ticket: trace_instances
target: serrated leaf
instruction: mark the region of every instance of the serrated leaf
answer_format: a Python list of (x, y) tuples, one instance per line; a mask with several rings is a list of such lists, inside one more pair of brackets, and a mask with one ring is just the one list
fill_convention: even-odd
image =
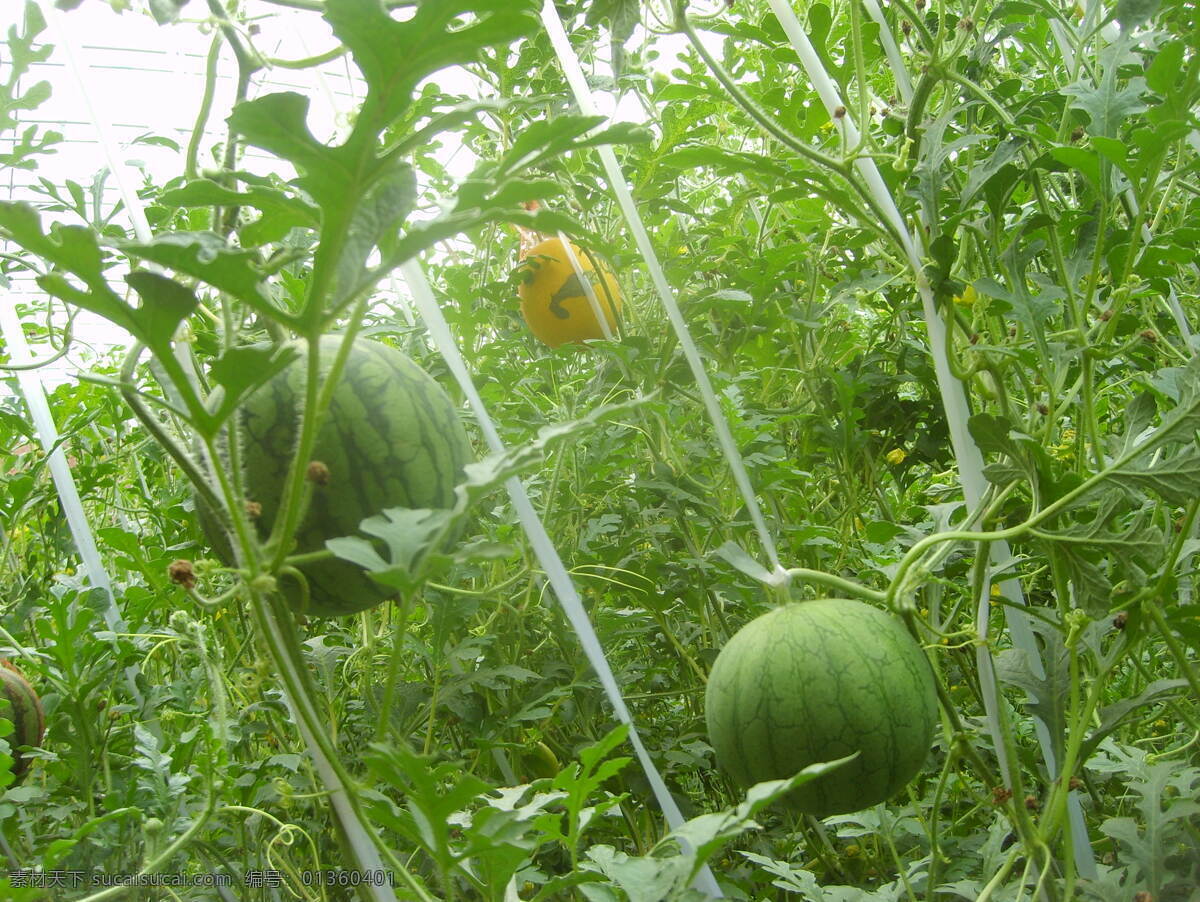
[[(185, 314), (175, 317), (189, 303), (179, 292), (183, 286), (171, 291), (156, 277), (135, 276), (134, 287), (140, 285), (151, 292), (152, 300), (137, 310), (111, 289), (105, 276), (107, 261), (93, 231), (86, 227), (54, 225), (44, 234), (38, 214), (28, 204), (0, 202), (0, 233), (53, 265), (55, 270), (37, 278), (37, 285), (50, 294), (103, 317), (126, 331), (158, 353), (162, 353), (170, 336), (165, 333), (164, 322), (174, 321), (175, 326)], [(82, 289), (65, 277), (64, 272), (74, 276), (86, 287)], [(172, 311), (163, 319), (164, 310)]]
[(131, 256), (152, 262), (198, 279), (242, 301), (257, 310), (275, 318), (280, 318), (281, 313), (267, 293), (264, 283), (264, 275), (258, 266), (258, 256), (256, 252), (232, 246), (219, 235), (209, 232), (173, 232), (157, 236), (150, 242), (120, 242), (118, 247)]
[(688, 875), (689, 882), (714, 855), (748, 829), (755, 829), (759, 826), (754, 819), (762, 811), (794, 790), (850, 762), (857, 757), (858, 752), (842, 758), (808, 765), (789, 779), (761, 782), (747, 789), (744, 800), (731, 809), (698, 816), (673, 829), (662, 842), (673, 841), (685, 843), (692, 849), (686, 856), (690, 863)]
[(1101, 709), (1099, 713), (1100, 722), (1081, 744), (1079, 758), (1080, 763), (1086, 763), (1099, 744), (1118, 727), (1125, 718), (1136, 710), (1161, 698), (1187, 688), (1188, 684), (1185, 679), (1158, 679), (1147, 685), (1145, 689), (1135, 696), (1122, 699)]
[(987, 160), (972, 167), (967, 177), (960, 199), (960, 209), (965, 210), (978, 192), (998, 173), (1018, 157), (1026, 142), (1024, 138), (1011, 137), (998, 144)]
[(368, 98), (360, 115), (373, 136), (395, 119), (410, 105), (414, 91), (422, 80), (440, 69), (475, 62), (484, 47), (508, 44), (526, 35), (534, 27), (537, 5), (530, 0), (445, 0), (417, 5), (414, 14), (401, 22), (391, 17), (377, 0), (327, 0), (323, 13), (338, 39), (349, 48), (368, 85)]
[(1090, 122), (1088, 130), (1090, 134), (1114, 138), (1118, 137), (1120, 126), (1132, 116), (1145, 111), (1148, 107), (1143, 98), (1146, 92), (1145, 79), (1139, 76), (1130, 79), (1125, 86), (1118, 86), (1115, 77), (1109, 75), (1104, 78), (1099, 86), (1095, 85), (1086, 77), (1062, 88), (1062, 92), (1070, 98), (1068, 107), (1081, 110), (1088, 115)]
[(1151, 759), (1143, 749), (1123, 750), (1108, 742), (1102, 745), (1114, 761), (1106, 762), (1100, 757), (1094, 760), (1093, 767), (1116, 771), (1140, 813), (1140, 823), (1132, 817), (1110, 818), (1102, 823), (1100, 829), (1117, 843), (1122, 859), (1130, 863), (1134, 879), (1155, 898), (1169, 898), (1175, 889), (1185, 892), (1193, 888), (1200, 872), (1195, 855), (1177, 854), (1179, 848), (1196, 848), (1194, 837), (1188, 830), (1188, 823), (1200, 813), (1200, 803), (1196, 802), (1200, 781), (1200, 768), (1182, 766), (1177, 758)]
[(349, 194), (356, 173), (348, 167), (345, 155), (317, 141), (306, 125), (310, 98), (296, 92), (277, 92), (238, 104), (227, 119), (230, 129), (242, 135), (248, 143), (266, 150), (294, 164), (301, 172), (300, 183), (322, 207), (335, 206), (354, 196)]
[[(651, 399), (647, 397), (627, 402), (598, 406), (580, 419), (541, 428), (533, 441), (499, 455), (495, 454), (465, 467), (463, 479), (455, 489), (456, 502), (452, 509), (440, 510), (393, 508), (360, 523), (361, 531), (380, 540), (388, 556), (383, 555), (380, 545), (358, 536), (338, 537), (326, 541), (325, 547), (337, 556), (363, 567), (378, 581), (407, 590), (419, 585), (431, 563), (453, 559), (438, 553), (443, 536), (451, 533), (468, 517), (475, 502), (524, 470), (541, 462), (550, 449), (568, 439), (577, 439), (589, 430), (639, 408)], [(480, 549), (482, 557), (498, 551), (494, 545)]]
[(237, 230), (241, 247), (254, 247), (270, 241), (282, 239), (290, 229), (297, 227), (315, 229), (319, 226), (319, 210), (302, 198), (274, 187), (255, 185), (240, 191), (231, 189), (208, 179), (196, 179), (179, 188), (168, 190), (161, 195), (160, 202), (165, 205), (187, 208), (201, 206), (242, 206), (259, 210), (262, 214), (258, 219), (240, 226)]
[(650, 140), (652, 135), (645, 127), (632, 123), (616, 123), (595, 133), (589, 134), (606, 120), (603, 116), (561, 115), (536, 121), (525, 127), (515, 139), (512, 146), (495, 166), (495, 178), (504, 179), (523, 169), (538, 165), (548, 159), (568, 152), (596, 146), (624, 143), (643, 142)]
[(147, 346), (157, 351), (168, 350), (173, 336), (182, 321), (192, 314), (199, 302), (191, 289), (161, 274), (141, 269), (126, 275), (126, 280), (139, 296), (142, 302), (136, 314)]
[(1005, 649), (996, 656), (996, 675), (1002, 681), (1023, 689), (1028, 696), (1026, 708), (1047, 725), (1056, 761), (1060, 760), (1071, 684), (1068, 653), (1058, 629), (1036, 618), (1029, 618), (1030, 625), (1043, 638), (1042, 661), (1045, 675), (1041, 678), (1035, 674), (1024, 651), (1016, 648)]
[(161, 25), (173, 23), (177, 20), (182, 9), (188, 2), (188, 0), (149, 0), (149, 8), (157, 24)]
[(658, 159), (659, 165), (682, 169), (687, 169), (708, 166), (720, 171), (759, 176), (772, 175), (780, 179), (786, 179), (789, 174), (789, 168), (764, 156), (748, 153), (730, 151), (707, 145), (688, 145), (665, 154)]
[(1110, 479), (1135, 494), (1141, 491), (1150, 491), (1174, 505), (1185, 506), (1200, 495), (1200, 449), (1190, 446), (1164, 459), (1141, 462), (1142, 458), (1136, 459), (1125, 466), (1112, 467), (1108, 472)]
[(1100, 160), (1097, 154), (1085, 148), (1066, 146), (1056, 146), (1047, 151), (1052, 158), (1085, 176), (1094, 191), (1107, 194), (1101, 172)]
[(298, 356), (298, 352), (294, 346), (288, 345), (281, 348), (258, 346), (232, 348), (223, 352), (210, 368), (210, 376), (221, 389), (213, 395), (218, 404), (211, 410), (212, 418), (206, 425), (210, 436), (231, 416), (244, 396), (248, 394), (256, 387), (265, 383), (282, 370)]
[(1131, 450), (1149, 427), (1157, 410), (1157, 406), (1154, 396), (1148, 392), (1143, 392), (1126, 405), (1124, 417), (1125, 423), (1124, 445), (1123, 450), (1127, 452)]

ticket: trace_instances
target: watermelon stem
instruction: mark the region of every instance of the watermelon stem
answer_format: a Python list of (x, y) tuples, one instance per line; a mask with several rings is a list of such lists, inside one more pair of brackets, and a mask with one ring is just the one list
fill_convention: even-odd
[(278, 511), (268, 543), (273, 552), (270, 569), (277, 570), (283, 563), (290, 548), (290, 540), (297, 530), (306, 509), (306, 489), (312, 489), (304, 476), (315, 445), (320, 427), (329, 407), (365, 312), (367, 299), (364, 294), (356, 304), (329, 369), (322, 374), (320, 363), (321, 335), (307, 335), (305, 399), (296, 449), (288, 469)]
[(118, 382), (118, 388), (123, 398), (143, 427), (180, 467), (207, 503), (215, 510), (221, 510), (221, 501), (195, 462), (174, 437), (166, 432), (159, 421), (145, 404), (133, 378), (137, 364), (146, 346), (140, 342), (135, 341), (131, 345), (123, 362)]
[[(350, 860), (363, 872), (382, 869), (384, 857), (419, 902), (436, 902), (382, 840), (365, 815), (355, 781), (342, 764), (330, 734), (318, 713), (312, 679), (303, 656), (292, 615), (280, 593), (264, 594), (249, 586), (251, 618), (284, 685), (284, 694), (316, 769), (328, 792), (340, 839)], [(395, 902), (395, 895), (388, 887), (372, 886), (364, 889), (375, 902)]]
[(883, 591), (873, 590), (858, 583), (826, 572), (804, 568), (791, 568), (787, 570), (788, 579), (796, 579), (821, 584), (853, 596), (878, 603), (885, 603), (887, 599), (887, 593)]

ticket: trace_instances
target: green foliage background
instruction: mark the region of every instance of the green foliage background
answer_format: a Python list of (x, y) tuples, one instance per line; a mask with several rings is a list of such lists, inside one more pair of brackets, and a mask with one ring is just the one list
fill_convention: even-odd
[[(1195, 260), (1200, 26), (1194, 2), (916, 2), (873, 3), (802, 3), (796, 12), (865, 140), (848, 148), (765, 2), (688, 9), (646, 0), (558, 3), (573, 43), (604, 89), (637, 100), (646, 123), (609, 125), (578, 114), (531, 0), (380, 4), (379, 0), (287, 0), (326, 18), (367, 88), (347, 138), (334, 146), (312, 137), (304, 95), (269, 92), (249, 21), (270, 3), (148, 3), (160, 21), (196, 14), (231, 53), (241, 102), (199, 118), (227, 138), (217, 158), (182, 151), (178, 177), (140, 189), (155, 238), (140, 241), (73, 182), (0, 205), (0, 277), (34, 271), (46, 307), (21, 312), (30, 337), (70, 344), (64, 313), (88, 309), (123, 327), (137, 346), (51, 394), (51, 405), (125, 622), (113, 631), (104, 594), (87, 586), (27, 412), (14, 392), (0, 398), (0, 640), (41, 691), (50, 729), (30, 775), (0, 795), (5, 899), (365, 899), (362, 844), (380, 851), (397, 899), (654, 900), (703, 898), (692, 882), (706, 862), (733, 899), (1191, 899), (1200, 878), (1200, 605), (1194, 600), (1200, 472)], [(248, 344), (348, 329), (400, 347), (456, 394), (447, 366), (386, 285), (399, 264), (423, 257), (441, 307), (512, 457), (486, 460), (462, 495), (469, 535), (455, 556), (422, 551), (384, 578), (404, 587), (400, 600), (343, 620), (293, 619), (267, 582), (289, 550), (243, 542), (241, 572), (215, 563), (194, 521), (196, 491), (240, 521), (238, 475), (208, 471), (195, 457), (235, 429), (234, 406), (282, 361)], [(938, 677), (942, 727), (923, 774), (886, 806), (814, 822), (768, 804), (786, 785), (740, 791), (717, 768), (703, 728), (704, 678), (718, 650), (740, 626), (782, 599), (751, 562), (761, 551), (684, 359), (593, 148), (613, 143), (800, 599), (847, 587), (894, 610), (922, 642)], [(528, 336), (516, 307), (514, 225), (569, 233), (612, 264), (627, 299), (621, 340), (550, 352)], [(671, 832), (499, 486), (518, 471), (582, 596), (646, 746), (689, 822)], [(28, 73), (51, 54), (37, 5), (11, 27), (0, 82), (1, 167), (35, 168), (61, 136), (26, 120), (51, 90)], [(934, 360), (942, 352), (964, 390), (990, 488), (968, 521)], [(37, 888), (30, 872), (227, 875), (236, 890)], [(919, 244), (922, 271), (914, 273), (852, 162), (870, 156)], [(1019, 579), (1042, 663), (1011, 644), (999, 584)], [(480, 160), (469, 179), (451, 179), (435, 148), (452, 131)], [(947, 340), (931, 349), (917, 282), (929, 284)], [(915, 90), (906, 102), (885, 52), (884, 29), (895, 37)], [(461, 97), (438, 80), (448, 66), (465, 66), (486, 89)], [(689, 41), (669, 77), (650, 65), (668, 33)], [(280, 159), (275, 176), (252, 176), (240, 167), (247, 145)], [(169, 575), (174, 561), (192, 560), (200, 582), (187, 590)], [(1003, 539), (1014, 552), (1007, 571), (989, 568), (988, 550)], [(1073, 836), (1067, 795), (1079, 800), (1086, 837)], [(188, 347), (197, 380), (174, 353)]]

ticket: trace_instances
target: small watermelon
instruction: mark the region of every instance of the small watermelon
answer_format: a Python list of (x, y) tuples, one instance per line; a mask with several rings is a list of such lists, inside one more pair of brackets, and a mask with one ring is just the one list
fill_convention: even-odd
[(14, 730), (7, 738), (13, 760), (11, 772), (16, 779), (22, 777), (29, 765), (29, 759), (17, 752), (22, 747), (40, 747), (44, 735), (45, 725), (44, 713), (39, 697), (29, 682), (17, 668), (6, 660), (0, 660), (0, 690), (11, 705), (2, 715), (13, 723)]
[[(472, 455), (470, 444), (453, 403), (437, 383), (401, 351), (367, 339), (355, 339), (316, 440), (312, 458), (317, 472), (309, 508), (297, 531), (295, 553), (323, 551), (327, 539), (359, 534), (359, 522), (388, 508), (446, 509), (453, 505), (455, 487)], [(261, 538), (268, 537), (280, 504), (283, 481), (297, 441), (307, 359), (307, 344), (296, 342), (300, 356), (242, 402), (242, 467), (249, 501), (259, 505), (255, 521)], [(351, 562), (335, 558), (302, 565), (300, 569), (308, 581), (309, 605), (301, 612), (302, 594), (295, 580), (280, 578), (281, 588), (297, 612), (321, 616), (346, 616), (394, 597), (395, 591), (371, 579), (367, 572)], [(201, 525), (219, 555), (228, 562), (232, 557), (230, 546), (215, 518), (201, 509)], [(342, 339), (335, 335), (321, 339), (321, 365), (331, 363)]]
[(732, 637), (714, 661), (706, 689), (706, 723), (718, 763), (744, 788), (763, 781), (790, 778), (806, 766), (859, 753), (855, 759), (793, 791), (786, 800), (794, 809), (821, 817), (860, 810), (890, 798), (914, 777), (927, 757), (938, 719), (933, 675), (923, 651), (893, 615), (854, 600), (824, 599), (786, 604), (751, 621)]
[[(604, 333), (579, 278), (559, 238), (551, 238), (534, 246), (524, 255), (518, 271), (522, 273), (522, 281), (518, 289), (523, 317), (535, 337), (553, 349), (565, 343), (604, 338)], [(616, 333), (616, 316), (621, 310), (622, 298), (614, 277), (606, 270), (597, 271), (590, 257), (572, 243), (572, 248), (584, 274), (591, 282), (599, 305), (607, 320), (611, 332)]]

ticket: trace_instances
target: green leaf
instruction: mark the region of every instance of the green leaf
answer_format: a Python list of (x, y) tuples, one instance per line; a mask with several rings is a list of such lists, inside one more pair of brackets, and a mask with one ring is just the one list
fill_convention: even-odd
[(395, 812), (382, 796), (372, 807), (373, 816), (425, 850), (445, 873), (456, 864), (451, 841), (451, 830), (455, 827), (453, 816), (490, 789), (488, 785), (465, 770), (456, 762), (437, 762), (434, 756), (416, 754), (404, 744), (371, 744), (364, 757), (367, 767), (376, 778), (400, 793), (404, 799), (406, 810), (402, 813)]
[(142, 299), (137, 315), (146, 345), (157, 352), (169, 350), (171, 341), (181, 322), (191, 315), (199, 302), (191, 289), (167, 277), (151, 271), (141, 270), (127, 274), (126, 280)]
[(212, 436), (232, 414), (242, 399), (258, 386), (264, 384), (294, 360), (299, 353), (294, 346), (288, 345), (281, 348), (258, 346), (232, 348), (223, 352), (210, 368), (210, 376), (220, 387), (219, 392), (214, 392), (212, 398), (217, 404), (212, 411), (212, 418), (207, 424), (206, 434)]
[(308, 97), (294, 92), (279, 92), (266, 95), (237, 105), (227, 120), (232, 131), (242, 135), (248, 143), (266, 150), (294, 164), (301, 172), (300, 183), (322, 207), (341, 205), (356, 195), (350, 194), (356, 174), (344, 154), (317, 141), (307, 127)]
[(999, 680), (1023, 689), (1028, 696), (1026, 706), (1030, 713), (1042, 720), (1048, 728), (1056, 761), (1061, 760), (1061, 756), (1070, 686), (1069, 656), (1058, 628), (1037, 618), (1029, 618), (1030, 626), (1041, 636), (1043, 643), (1041, 654), (1044, 676), (1035, 675), (1025, 651), (1014, 648), (1002, 650), (996, 657), (996, 673)]
[(1188, 684), (1185, 679), (1160, 679), (1152, 682), (1135, 696), (1124, 698), (1114, 703), (1101, 708), (1099, 714), (1100, 722), (1081, 744), (1079, 758), (1081, 764), (1085, 764), (1102, 740), (1116, 730), (1125, 719), (1137, 709), (1187, 688)]
[(406, 110), (420, 81), (439, 70), (476, 61), (484, 47), (506, 45), (528, 34), (534, 26), (537, 6), (532, 0), (449, 0), (419, 4), (411, 16), (400, 22), (388, 15), (379, 0), (326, 0), (324, 14), (338, 39), (349, 48), (368, 85), (368, 96), (359, 117), (363, 131), (356, 125), (355, 138), (369, 132), (372, 138)]
[(118, 247), (129, 255), (155, 263), (201, 280), (229, 294), (268, 316), (278, 319), (284, 316), (265, 290), (263, 274), (258, 265), (258, 252), (235, 247), (227, 242), (220, 236), (210, 232), (182, 232), (163, 233), (147, 243), (133, 241), (119, 243)]
[(157, 24), (162, 25), (176, 22), (183, 7), (187, 4), (189, 0), (149, 0), (149, 8)]
[(587, 134), (606, 120), (604, 116), (560, 115), (553, 118), (539, 120), (525, 127), (496, 166), (495, 177), (505, 178), (519, 171), (568, 152), (596, 146), (650, 141), (653, 134), (643, 126), (626, 122), (618, 123), (593, 134)]
[(1098, 155), (1084, 148), (1066, 146), (1057, 146), (1050, 148), (1049, 155), (1069, 168), (1079, 172), (1085, 176), (1093, 189), (1099, 193), (1107, 194), (1101, 175), (1100, 162)]
[(690, 844), (692, 852), (686, 856), (690, 860), (689, 881), (720, 850), (746, 831), (759, 828), (754, 818), (792, 791), (848, 763), (857, 757), (857, 753), (841, 758), (809, 765), (789, 779), (761, 782), (749, 788), (743, 801), (731, 809), (699, 816), (688, 821), (670, 832), (659, 845), (673, 842)]
[(1162, 0), (1118, 0), (1115, 12), (1115, 18), (1121, 26), (1123, 32), (1129, 31), (1150, 21), (1157, 12)]
[(1086, 113), (1090, 119), (1089, 134), (1116, 138), (1121, 125), (1133, 115), (1143, 112), (1148, 108), (1144, 100), (1146, 81), (1141, 76), (1132, 78), (1123, 88), (1118, 86), (1114, 78), (1107, 78), (1098, 86), (1092, 84), (1086, 77), (1062, 88), (1062, 92), (1072, 98), (1068, 106)]
[(261, 218), (238, 227), (239, 244), (243, 247), (255, 247), (270, 241), (281, 240), (293, 227), (316, 229), (319, 225), (319, 210), (302, 198), (268, 185), (254, 185), (243, 191), (233, 190), (208, 179), (196, 179), (178, 188), (163, 192), (159, 200), (163, 205), (186, 208), (205, 206), (232, 206), (251, 207), (262, 212)]
[[(564, 793), (563, 803), (571, 823), (570, 836), (577, 841), (586, 824), (582, 820), (586, 803), (600, 788), (604, 782), (622, 770), (632, 759), (628, 757), (608, 758), (609, 754), (627, 739), (629, 726), (621, 722), (598, 741), (580, 750), (578, 762), (573, 762), (564, 767), (552, 778), (551, 787)], [(614, 806), (617, 800), (610, 797), (593, 806), (593, 815)]]
[(986, 185), (1002, 170), (1016, 159), (1027, 142), (1023, 138), (1011, 137), (998, 144), (987, 160), (972, 167), (969, 173), (960, 198), (960, 210), (965, 210), (978, 192)]
[(1173, 505), (1185, 506), (1200, 495), (1200, 449), (1190, 446), (1164, 459), (1134, 461), (1123, 467), (1115, 467), (1108, 471), (1110, 478), (1123, 486), (1136, 498), (1141, 491), (1151, 491)]
[[(151, 305), (140, 311), (135, 310), (110, 288), (104, 273), (107, 262), (92, 230), (81, 226), (52, 225), (49, 234), (43, 234), (39, 216), (29, 204), (0, 202), (0, 233), (54, 266), (57, 270), (37, 278), (37, 284), (51, 295), (99, 315), (125, 330), (149, 347), (163, 347), (159, 305)], [(82, 288), (68, 280), (62, 271), (75, 276), (87, 289)]]
[(1159, 47), (1146, 73), (1147, 82), (1151, 89), (1160, 94), (1165, 94), (1173, 89), (1185, 68), (1185, 48), (1182, 41), (1172, 40)]
[(730, 151), (708, 145), (688, 145), (663, 155), (658, 160), (660, 165), (683, 169), (709, 166), (719, 171), (750, 175), (772, 175), (782, 180), (788, 177), (790, 171), (788, 167), (767, 157), (750, 153)]
[(338, 263), (333, 296), (333, 310), (352, 299), (353, 293), (359, 286), (370, 253), (378, 245), (386, 252), (395, 245), (395, 238), (401, 225), (411, 212), (415, 203), (417, 190), (415, 172), (408, 163), (396, 157), (383, 164), (383, 168), (355, 206)]
[[(467, 465), (462, 482), (455, 487), (456, 503), (450, 510), (388, 509), (361, 522), (360, 530), (382, 541), (387, 557), (381, 552), (379, 544), (356, 536), (329, 539), (324, 545), (337, 556), (362, 566), (378, 581), (407, 590), (419, 585), (428, 576), (427, 567), (447, 558), (436, 553), (446, 535), (471, 516), (474, 504), (506, 481), (539, 464), (553, 447), (568, 439), (577, 440), (593, 428), (615, 420), (651, 401), (652, 395), (631, 401), (598, 406), (579, 419), (541, 428), (535, 439), (521, 446)], [(476, 557), (489, 557), (506, 551), (505, 547), (488, 544), (477, 549), (464, 549), (463, 553)]]
[[(49, 82), (41, 81), (28, 84), (27, 76), (32, 66), (47, 61), (53, 48), (40, 37), (47, 25), (37, 2), (27, 0), (24, 9), (23, 29), (19, 32), (15, 24), (8, 29), (7, 38), (8, 56), (7, 81), (0, 83), (0, 133), (17, 128), (20, 118), (13, 113), (34, 110), (50, 97), (51, 90)], [(0, 153), (0, 167), (34, 168), (34, 156), (49, 152), (54, 145), (62, 140), (62, 134), (56, 131), (41, 132), (39, 125), (30, 125), (20, 135), (12, 138), (12, 147), (5, 153)], [(20, 86), (26, 87), (23, 94), (16, 91)]]
[(1133, 884), (1145, 888), (1153, 898), (1186, 898), (1200, 876), (1199, 859), (1188, 851), (1195, 849), (1194, 822), (1200, 811), (1200, 804), (1196, 801), (1200, 787), (1200, 768), (1186, 766), (1175, 756), (1158, 757), (1138, 748), (1121, 749), (1110, 741), (1102, 744), (1103, 754), (1092, 758), (1092, 768), (1117, 776), (1140, 817), (1109, 818), (1101, 824), (1101, 831), (1114, 840), (1122, 860), (1129, 861)]

